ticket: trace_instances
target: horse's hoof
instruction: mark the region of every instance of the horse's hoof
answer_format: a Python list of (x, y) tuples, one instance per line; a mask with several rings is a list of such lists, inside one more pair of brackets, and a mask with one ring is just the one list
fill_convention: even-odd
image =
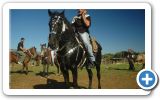
[(62, 74), (56, 74), (56, 76), (60, 76)]
[(50, 75), (45, 75), (46, 78), (50, 77), (48, 76)]
[(57, 75), (60, 76), (64, 76), (61, 74)]
[(74, 87), (70, 87), (69, 89), (74, 89)]
[(89, 86), (88, 89), (92, 89), (93, 88)]
[(24, 73), (24, 72), (23, 68), (21, 71), (20, 69), (20, 73)]
[(28, 72), (25, 72), (25, 75), (28, 75)]
[(45, 77), (45, 74), (43, 72), (42, 77)]

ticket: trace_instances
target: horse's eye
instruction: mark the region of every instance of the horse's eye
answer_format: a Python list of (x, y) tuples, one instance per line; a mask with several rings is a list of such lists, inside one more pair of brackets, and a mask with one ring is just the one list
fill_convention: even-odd
[(64, 19), (60, 17), (59, 19), (62, 20)]

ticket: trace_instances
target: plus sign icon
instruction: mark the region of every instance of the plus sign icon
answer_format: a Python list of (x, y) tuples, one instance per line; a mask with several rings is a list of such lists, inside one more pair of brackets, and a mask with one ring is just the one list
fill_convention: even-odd
[(149, 90), (155, 87), (157, 83), (158, 80), (157, 75), (154, 71), (150, 70), (143, 69), (145, 70), (142, 70), (138, 73), (137, 78), (137, 82), (140, 87), (145, 90)]

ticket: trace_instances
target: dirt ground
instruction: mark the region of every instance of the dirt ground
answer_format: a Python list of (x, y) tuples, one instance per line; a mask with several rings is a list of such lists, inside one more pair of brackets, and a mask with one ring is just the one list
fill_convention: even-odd
[[(13, 89), (61, 89), (66, 88), (63, 80), (63, 76), (56, 75), (56, 68), (52, 66), (50, 68), (49, 75), (48, 77), (44, 77), (41, 75), (42, 71), (42, 66), (30, 66), (29, 69), (29, 73), (28, 75), (24, 75), (26, 74), (20, 72), (22, 66), (16, 65), (12, 67), (10, 67), (10, 88)], [(102, 89), (135, 89), (139, 88), (136, 82), (136, 76), (138, 72), (139, 71), (131, 71), (124, 69), (119, 70), (115, 69), (106, 69), (102, 67), (101, 70), (101, 85)], [(79, 70), (78, 73), (78, 82), (79, 88), (80, 88), (84, 89), (88, 87), (88, 77), (86, 69), (84, 68), (83, 70)], [(93, 69), (93, 84), (92, 88), (94, 89), (97, 88), (97, 82), (96, 71), (97, 70)], [(70, 71), (70, 82), (72, 82), (72, 75)]]

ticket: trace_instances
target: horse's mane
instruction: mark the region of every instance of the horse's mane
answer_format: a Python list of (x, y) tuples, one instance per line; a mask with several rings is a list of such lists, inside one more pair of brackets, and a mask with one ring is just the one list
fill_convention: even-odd
[[(66, 37), (68, 38), (68, 40), (71, 40), (72, 42), (75, 41), (75, 33), (70, 22), (67, 19), (65, 16), (63, 17), (64, 19), (63, 20), (64, 20), (64, 22), (68, 28), (66, 29)], [(69, 38), (70, 38), (70, 39)], [(66, 40), (67, 40), (67, 39)]]
[(70, 31), (74, 33), (71, 23), (69, 22), (65, 16), (64, 17), (64, 21), (67, 26), (68, 27)]

